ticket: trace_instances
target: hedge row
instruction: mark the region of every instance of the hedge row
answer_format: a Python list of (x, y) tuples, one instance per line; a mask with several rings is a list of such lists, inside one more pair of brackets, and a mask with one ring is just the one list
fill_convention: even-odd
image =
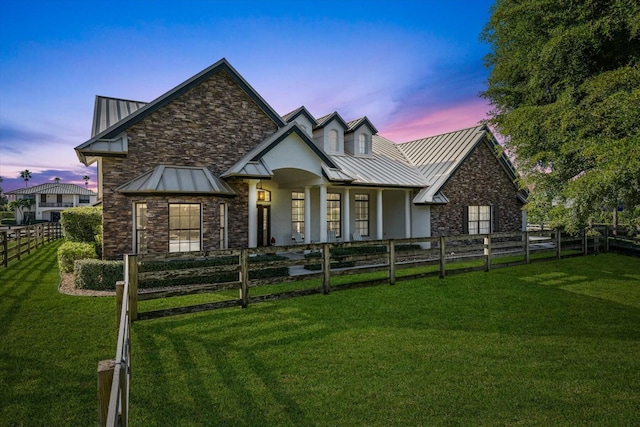
[(95, 244), (91, 243), (66, 241), (57, 250), (58, 262), (59, 270), (66, 273), (70, 273), (74, 271), (74, 262), (81, 260), (98, 258), (96, 250)]
[[(104, 261), (93, 259), (75, 261), (74, 280), (76, 288), (98, 290), (114, 290), (116, 281), (123, 280), (123, 261)], [(239, 257), (220, 257), (211, 259), (195, 260), (149, 261), (140, 263), (138, 272), (153, 271), (165, 271), (221, 265), (228, 265), (237, 264)], [(231, 272), (212, 275), (197, 275), (166, 280), (141, 280), (138, 284), (139, 289), (207, 283), (218, 283), (234, 281), (238, 280), (238, 273)], [(250, 271), (249, 278), (254, 279), (278, 277), (288, 277), (288, 267), (273, 267)], [(250, 263), (268, 262), (287, 259), (281, 256), (265, 255), (249, 258)]]
[(71, 241), (92, 243), (96, 241), (96, 236), (100, 234), (102, 221), (102, 207), (77, 207), (62, 210), (60, 222), (62, 226), (63, 234), (65, 239)]

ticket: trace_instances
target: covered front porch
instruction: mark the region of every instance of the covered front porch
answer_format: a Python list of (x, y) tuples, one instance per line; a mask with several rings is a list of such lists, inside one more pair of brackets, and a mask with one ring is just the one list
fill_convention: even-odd
[(334, 184), (323, 178), (301, 169), (276, 170), (271, 180), (247, 179), (249, 187), (248, 214), (249, 247), (276, 245), (281, 246), (299, 243), (317, 243), (337, 241), (345, 242), (355, 240), (379, 240), (395, 238), (426, 237), (430, 236), (429, 206), (417, 206), (412, 203), (414, 189), (398, 188), (385, 188)]

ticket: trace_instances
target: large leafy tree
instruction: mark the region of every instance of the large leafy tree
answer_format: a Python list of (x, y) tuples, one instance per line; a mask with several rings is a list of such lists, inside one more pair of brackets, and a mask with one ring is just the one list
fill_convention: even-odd
[(621, 205), (637, 219), (640, 215), (640, 3), (636, 0), (497, 0), (481, 37), (492, 49), (485, 59), (490, 71), (487, 90), (483, 94), (493, 106), (489, 121), (505, 139), (505, 144), (514, 156), (524, 177), (524, 185), (531, 189), (530, 208), (531, 212), (542, 212), (555, 223), (575, 230), (600, 216), (603, 210), (609, 212)]

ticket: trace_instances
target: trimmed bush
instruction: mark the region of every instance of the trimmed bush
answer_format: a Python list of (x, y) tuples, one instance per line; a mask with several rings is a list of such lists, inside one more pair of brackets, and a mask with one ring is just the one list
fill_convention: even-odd
[(124, 265), (123, 261), (105, 261), (94, 259), (85, 259), (76, 261), (74, 271), (74, 283), (75, 287), (80, 289), (103, 290), (115, 290), (116, 282), (123, 280)]
[(17, 225), (17, 221), (14, 219), (4, 219), (0, 220), (0, 225), (7, 226), (15, 226)]
[(74, 262), (78, 260), (89, 259), (96, 259), (97, 256), (94, 243), (72, 242), (67, 241), (60, 246), (57, 251), (58, 257), (58, 263), (60, 271), (67, 273), (74, 272)]
[(96, 241), (96, 237), (101, 231), (100, 227), (102, 223), (102, 207), (76, 207), (63, 210), (61, 213), (61, 217), (60, 221), (65, 239), (70, 241), (94, 243)]

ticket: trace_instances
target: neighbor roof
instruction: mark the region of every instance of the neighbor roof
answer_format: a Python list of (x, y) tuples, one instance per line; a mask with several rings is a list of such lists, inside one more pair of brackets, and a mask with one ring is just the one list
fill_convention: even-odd
[(94, 196), (98, 195), (94, 191), (87, 189), (75, 184), (63, 183), (46, 183), (26, 188), (22, 188), (7, 192), (6, 194), (18, 195), (23, 194), (51, 194), (74, 195), (85, 195)]

